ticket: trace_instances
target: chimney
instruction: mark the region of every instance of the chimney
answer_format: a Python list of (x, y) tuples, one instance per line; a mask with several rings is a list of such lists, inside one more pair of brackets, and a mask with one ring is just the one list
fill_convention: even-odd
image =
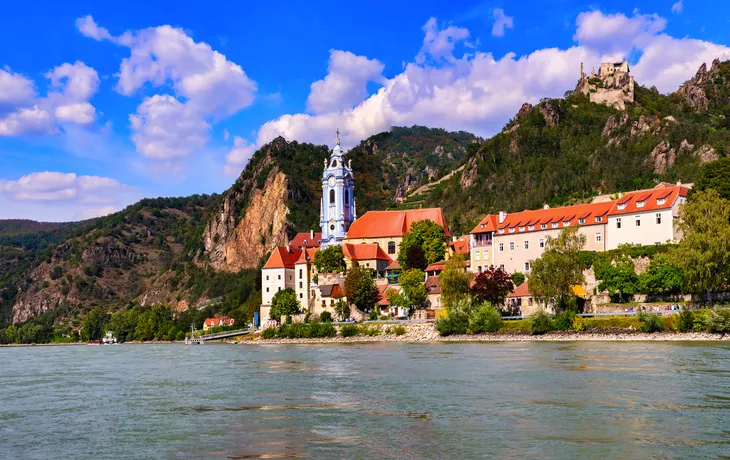
[(287, 252), (290, 253), (291, 253), (291, 250), (289, 242), (286, 247)]
[(682, 184), (682, 182), (681, 181), (677, 181), (676, 185), (679, 186), (683, 185)]
[(499, 222), (500, 224), (504, 222), (506, 220), (507, 214), (506, 212), (502, 211), (500, 211), (499, 214)]
[(550, 209), (550, 206), (547, 204), (546, 203), (543, 207), (544, 210)]
[(314, 230), (311, 230), (310, 228), (310, 239), (313, 240), (314, 238)]
[(619, 191), (618, 196), (619, 199), (623, 197), (623, 193), (621, 191), (620, 193)]
[(457, 240), (457, 236), (453, 235), (455, 236), (452, 236), (452, 242), (456, 242)]

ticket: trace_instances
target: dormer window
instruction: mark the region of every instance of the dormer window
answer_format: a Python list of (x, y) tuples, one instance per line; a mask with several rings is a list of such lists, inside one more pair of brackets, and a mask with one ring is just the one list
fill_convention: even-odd
[(645, 201), (640, 201), (636, 203), (636, 207), (639, 208), (643, 208), (645, 204)]
[(551, 226), (553, 229), (558, 228), (558, 224), (559, 223), (555, 222), (551, 224)]
[(547, 228), (547, 224), (544, 223), (540, 225), (541, 230), (542, 229), (546, 229)]
[(564, 221), (563, 224), (564, 227), (566, 227), (570, 225), (570, 221)]
[(626, 207), (626, 203), (621, 203), (623, 204), (619, 204), (617, 208), (619, 209), (617, 210), (624, 210)]
[(578, 224), (585, 224), (585, 218), (580, 218), (578, 222), (580, 223)]
[(516, 232), (515, 231), (515, 229), (516, 228), (513, 227), (509, 228), (509, 232), (512, 233)]
[(596, 217), (595, 220), (597, 222), (601, 222), (603, 221), (603, 217)]
[(520, 226), (519, 229), (520, 232), (522, 232), (526, 229), (525, 228), (524, 226)]
[(532, 231), (533, 229), (534, 231), (535, 227), (534, 225), (530, 225), (529, 227), (528, 225), (528, 230)]
[(486, 228), (486, 224), (481, 224), (481, 228)]
[(660, 199), (657, 200), (657, 205), (664, 205), (666, 203), (666, 199), (664, 198)]
[(498, 232), (500, 234), (504, 234), (504, 229), (499, 229)]

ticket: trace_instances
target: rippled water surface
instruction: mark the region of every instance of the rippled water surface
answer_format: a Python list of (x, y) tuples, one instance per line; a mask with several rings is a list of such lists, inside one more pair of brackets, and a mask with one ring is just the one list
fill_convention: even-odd
[(235, 458), (534, 458), (730, 458), (730, 347), (726, 344), (591, 343), (371, 344), (355, 345), (289, 346), (203, 345), (142, 345), (0, 348), (0, 458)]

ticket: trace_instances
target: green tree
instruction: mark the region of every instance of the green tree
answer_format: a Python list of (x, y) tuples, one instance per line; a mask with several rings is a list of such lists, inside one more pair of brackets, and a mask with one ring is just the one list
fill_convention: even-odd
[(682, 270), (672, 264), (666, 255), (657, 255), (650, 263), (646, 271), (639, 276), (640, 288), (640, 292), (652, 295), (665, 294), (673, 294), (681, 292), (684, 282), (684, 276)]
[(514, 285), (510, 276), (506, 271), (501, 268), (490, 268), (475, 275), (473, 284), (471, 287), (471, 292), (475, 299), (481, 302), (487, 302), (493, 305), (503, 305), (507, 295), (514, 289)]
[(425, 270), (428, 265), (428, 261), (426, 259), (424, 250), (420, 246), (414, 245), (409, 247), (405, 251), (405, 264), (404, 268), (409, 269), (413, 268), (421, 270)]
[(409, 316), (416, 309), (420, 308), (426, 301), (428, 293), (424, 283), (425, 279), (425, 273), (417, 269), (411, 269), (406, 271), (399, 276), (399, 284), (401, 288), (401, 293), (389, 290), (388, 294), (388, 298), (391, 305), (405, 308), (409, 310)]
[(578, 233), (578, 227), (569, 227), (562, 230), (557, 238), (547, 237), (545, 250), (540, 258), (533, 261), (532, 270), (528, 277), (530, 291), (534, 297), (545, 305), (552, 304), (558, 312), (567, 309), (577, 309), (572, 287), (584, 284), (583, 265), (580, 254), (585, 244), (585, 236)]
[(707, 299), (710, 300), (710, 293), (725, 288), (730, 272), (730, 201), (721, 198), (718, 192), (712, 189), (696, 192), (680, 211), (680, 227), (683, 237), (676, 248), (670, 254), (672, 263), (683, 272), (686, 286), (690, 291), (707, 293)]
[(444, 270), (438, 275), (442, 303), (447, 307), (462, 299), (468, 299), (470, 291), (470, 283), (472, 278), (472, 274), (464, 270), (464, 265), (465, 255), (456, 255), (446, 262)]
[(110, 321), (107, 325), (106, 329), (113, 332), (117, 339), (121, 342), (132, 340), (134, 339), (134, 334), (139, 318), (139, 312), (137, 309), (126, 310), (115, 312)]
[(372, 276), (372, 270), (364, 268), (358, 266), (348, 271), (345, 280), (345, 294), (348, 300), (356, 305), (361, 311), (369, 311), (378, 300), (378, 290)]
[(633, 261), (629, 256), (622, 254), (616, 259), (601, 270), (596, 272), (596, 278), (601, 280), (598, 286), (599, 289), (608, 291), (609, 295), (616, 298), (621, 302), (626, 301), (628, 296), (638, 293), (640, 289), (639, 277), (636, 273)]
[(709, 189), (713, 189), (724, 199), (730, 200), (730, 157), (725, 157), (715, 161), (711, 162), (704, 165), (699, 179), (696, 182), (690, 194), (690, 200), (696, 192)]
[(512, 274), (511, 278), (513, 283), (515, 287), (519, 286), (524, 283), (526, 279), (526, 275), (520, 272), (516, 272)]
[(399, 248), (398, 261), (403, 269), (414, 268), (408, 266), (407, 257), (409, 248), (413, 246), (418, 246), (423, 250), (427, 263), (432, 263), (445, 259), (446, 237), (444, 228), (432, 221), (428, 220), (414, 222), (410, 229), (404, 236)]
[(270, 311), (270, 318), (280, 321), (281, 316), (290, 316), (299, 313), (300, 309), (300, 303), (293, 289), (287, 288), (276, 293), (272, 299), (272, 305)]
[(134, 335), (135, 340), (142, 341), (150, 341), (155, 339), (156, 329), (155, 313), (151, 310), (146, 310), (140, 314), (138, 320)]
[(335, 304), (334, 309), (337, 316), (343, 321), (347, 320), (350, 316), (351, 309), (349, 303), (344, 300), (340, 299)]
[(85, 338), (88, 340), (99, 340), (102, 338), (108, 318), (104, 310), (98, 307), (91, 310), (87, 315), (83, 322), (82, 330)]
[(314, 264), (317, 269), (318, 273), (327, 273), (338, 272), (342, 273), (346, 270), (346, 266), (341, 246), (336, 245), (332, 245), (323, 250), (319, 250), (315, 252), (315, 259)]

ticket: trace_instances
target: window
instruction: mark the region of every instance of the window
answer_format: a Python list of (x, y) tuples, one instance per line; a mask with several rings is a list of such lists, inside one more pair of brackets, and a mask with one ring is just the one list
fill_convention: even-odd
[(500, 234), (504, 234), (504, 229), (499, 229), (498, 232)]
[(477, 272), (481, 272), (482, 270), (482, 266), (478, 266), (477, 270), (479, 271)]
[(335, 230), (335, 225), (333, 224), (330, 225), (330, 230), (333, 231)]
[(499, 243), (499, 251), (502, 252), (504, 251), (504, 243)]
[(329, 201), (330, 205), (334, 205), (335, 203), (335, 190), (333, 189), (331, 189), (329, 195), (330, 196)]
[(524, 249), (529, 249), (529, 242), (530, 241), (526, 240), (524, 242)]
[(281, 291), (281, 287), (278, 287), (277, 291)]
[(540, 227), (541, 229), (545, 229), (547, 228), (547, 224), (541, 224)]
[(666, 201), (666, 199), (664, 198), (660, 199), (657, 200), (657, 205), (664, 205)]
[(596, 232), (595, 237), (595, 241), (600, 243), (602, 240), (602, 236), (601, 232)]
[(519, 229), (520, 232), (522, 232), (526, 229), (525, 228), (524, 226), (520, 226)]
[(570, 221), (564, 221), (563, 224), (564, 227), (566, 227), (570, 225)]
[(350, 192), (346, 192), (344, 196), (344, 201), (346, 205), (349, 204), (349, 198)]
[(616, 221), (616, 227), (617, 229), (621, 229), (621, 223), (622, 225), (621, 218), (617, 218)]
[(580, 218), (578, 222), (580, 223), (578, 224), (584, 224), (585, 222), (585, 218)]
[(637, 202), (636, 205), (637, 208), (643, 208), (645, 204), (645, 201), (639, 201), (641, 202)]
[(596, 217), (595, 220), (598, 224), (598, 222), (602, 222), (603, 221), (603, 217), (601, 216), (602, 217)]
[(299, 284), (299, 288), (302, 289), (303, 287), (303, 282), (300, 281)]
[(525, 262), (524, 265), (524, 271), (530, 271), (530, 262)]
[(535, 227), (534, 225), (530, 225), (529, 227), (528, 225), (528, 230), (532, 231), (533, 229), (534, 231)]
[(291, 282), (292, 279), (292, 275), (291, 274), (289, 278)]
[(299, 271), (299, 277), (302, 278), (303, 276), (303, 269), (300, 268)]
[(514, 242), (510, 242), (509, 245), (509, 249), (510, 251), (514, 251), (515, 249), (515, 244)]
[(662, 221), (662, 217), (660, 213), (657, 213), (656, 216), (656, 221), (657, 225), (661, 225)]
[(337, 160), (334, 160), (333, 163), (333, 167), (336, 168), (338, 167), (338, 164)]
[(516, 228), (513, 227), (509, 228), (509, 232), (512, 233), (516, 232), (515, 231), (515, 229)]
[(528, 306), (533, 306), (533, 299), (530, 297), (528, 297), (527, 302), (528, 302)]
[(269, 275), (266, 275), (266, 279), (268, 282), (269, 279)]
[(278, 277), (278, 280), (281, 280), (281, 275), (279, 273)]
[(266, 291), (267, 293), (271, 290), (270, 289), (269, 287), (266, 287)]
[(480, 261), (481, 259), (481, 251), (477, 250), (475, 253), (475, 259), (476, 261)]
[(636, 216), (636, 219), (635, 224), (637, 227), (641, 226), (641, 221), (639, 216)]
[(303, 295), (301, 292), (299, 295), (300, 299), (303, 299)]
[(489, 252), (488, 250), (484, 250), (484, 261), (487, 261), (489, 257)]
[(504, 264), (500, 264), (499, 268), (502, 270), (504, 270), (505, 267)]
[(544, 248), (545, 246), (545, 240), (542, 238), (540, 238), (539, 241), (539, 248)]
[(551, 224), (551, 226), (553, 229), (558, 228), (558, 224), (559, 223), (555, 222)]
[(618, 205), (618, 210), (622, 210), (625, 209), (626, 205), (626, 203), (623, 203)]
[(388, 254), (395, 254), (396, 250), (396, 244), (394, 241), (390, 241), (389, 243), (388, 241)]

